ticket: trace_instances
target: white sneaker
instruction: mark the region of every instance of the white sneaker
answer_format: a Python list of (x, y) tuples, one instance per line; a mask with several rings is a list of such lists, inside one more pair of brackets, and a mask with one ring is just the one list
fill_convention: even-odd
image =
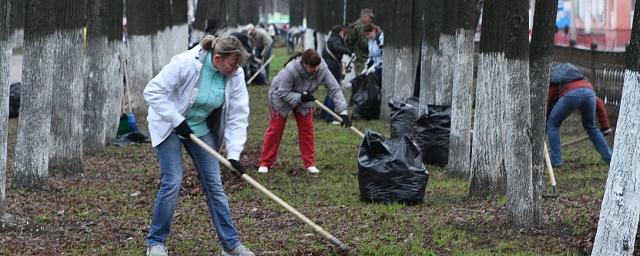
[(319, 173), (319, 168), (318, 170), (315, 166), (311, 166), (306, 169), (309, 173), (315, 174)]
[(255, 256), (255, 254), (243, 245), (241, 243), (239, 246), (234, 249), (230, 251), (223, 250), (222, 255), (223, 256)]
[(163, 245), (159, 244), (160, 245), (155, 245), (147, 248), (146, 255), (149, 256), (168, 256), (168, 253), (166, 249)]
[(268, 173), (268, 167), (264, 166), (260, 166), (257, 172), (260, 173), (264, 174), (267, 173)]

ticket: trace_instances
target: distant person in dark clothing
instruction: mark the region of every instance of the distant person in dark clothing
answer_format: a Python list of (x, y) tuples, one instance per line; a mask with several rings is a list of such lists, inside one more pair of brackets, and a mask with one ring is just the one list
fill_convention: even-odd
[[(343, 54), (349, 55), (353, 52), (346, 48), (344, 39), (346, 32), (346, 27), (338, 25), (332, 27), (330, 35), (325, 48), (322, 52), (322, 57), (326, 63), (331, 73), (339, 85), (345, 74), (345, 68), (342, 63)], [(331, 98), (327, 95), (324, 100), (324, 105), (325, 105), (332, 110), (334, 109), (334, 104)], [(326, 122), (331, 122), (335, 119), (328, 113), (322, 110), (321, 115)]]

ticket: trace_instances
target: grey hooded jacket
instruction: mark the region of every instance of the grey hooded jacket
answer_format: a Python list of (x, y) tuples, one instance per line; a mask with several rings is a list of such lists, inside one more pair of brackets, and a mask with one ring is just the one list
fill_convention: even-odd
[(287, 116), (290, 111), (294, 109), (298, 112), (304, 115), (314, 107), (314, 102), (310, 102), (302, 103), (300, 99), (303, 91), (314, 94), (320, 84), (324, 83), (328, 94), (334, 102), (336, 113), (343, 114), (347, 114), (347, 106), (345, 98), (336, 80), (329, 70), (326, 63), (322, 61), (318, 73), (312, 76), (308, 74), (304, 68), (300, 56), (287, 64), (276, 76), (272, 82), (269, 91), (269, 98), (270, 106), (282, 116)]

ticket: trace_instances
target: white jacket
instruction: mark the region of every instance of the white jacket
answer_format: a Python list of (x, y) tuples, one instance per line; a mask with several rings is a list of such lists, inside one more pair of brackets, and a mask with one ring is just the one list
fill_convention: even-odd
[[(199, 45), (192, 49), (175, 56), (171, 60), (146, 86), (144, 90), (144, 98), (149, 105), (148, 116), (149, 130), (153, 148), (162, 143), (179, 124), (185, 119), (184, 115), (192, 105), (198, 91), (193, 89), (198, 87), (200, 73), (207, 51), (203, 50)], [(210, 130), (218, 135), (218, 147), (224, 141), (227, 151), (227, 159), (238, 160), (246, 142), (249, 111), (249, 98), (243, 71), (240, 67), (234, 74), (225, 78), (225, 98), (223, 106), (214, 111), (208, 120)]]

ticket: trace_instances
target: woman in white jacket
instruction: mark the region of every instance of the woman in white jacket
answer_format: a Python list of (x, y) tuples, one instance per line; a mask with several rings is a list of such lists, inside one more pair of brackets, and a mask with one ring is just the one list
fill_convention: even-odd
[(241, 174), (245, 169), (238, 161), (246, 141), (249, 110), (249, 99), (242, 69), (237, 69), (248, 55), (240, 42), (235, 37), (219, 38), (205, 36), (198, 46), (174, 57), (147, 85), (144, 91), (144, 97), (149, 106), (148, 115), (149, 129), (153, 147), (155, 147), (160, 166), (161, 184), (154, 204), (150, 231), (146, 239), (147, 247), (147, 255), (168, 255), (164, 243), (169, 233), (183, 174), (181, 147), (184, 146), (198, 169), (200, 181), (206, 194), (206, 199), (212, 222), (223, 250), (222, 255), (255, 255), (241, 244), (221, 182), (219, 161), (188, 138), (193, 133), (210, 146), (218, 150), (223, 140), (227, 150), (227, 158)]

